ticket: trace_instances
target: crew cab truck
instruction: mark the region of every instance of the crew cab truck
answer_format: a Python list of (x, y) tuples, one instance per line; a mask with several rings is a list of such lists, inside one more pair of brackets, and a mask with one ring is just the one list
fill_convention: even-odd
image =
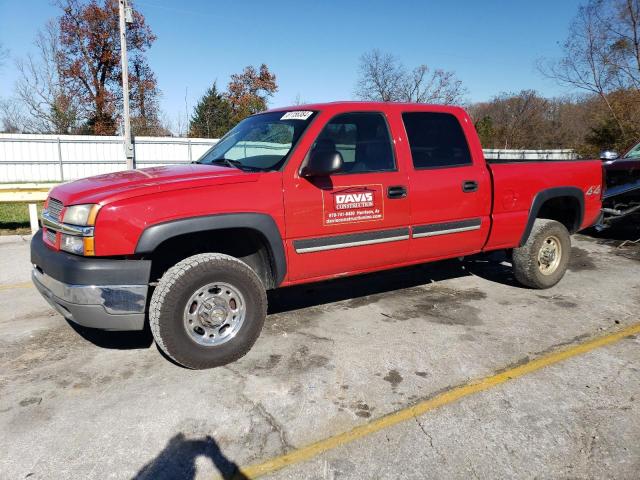
[(336, 102), (272, 110), (244, 119), (194, 164), (150, 168), (107, 174), (63, 184), (51, 190), (42, 218), (43, 228), (32, 240), (33, 281), (44, 297), (66, 318), (84, 326), (110, 330), (139, 330), (148, 321), (157, 345), (176, 362), (190, 368), (208, 368), (229, 363), (244, 355), (256, 341), (268, 312), (266, 290), (495, 250), (510, 250), (516, 279), (529, 288), (549, 288), (564, 276), (571, 250), (570, 234), (594, 224), (600, 215), (603, 178), (601, 161), (513, 162), (486, 164), (472, 121), (462, 108), (416, 104)]

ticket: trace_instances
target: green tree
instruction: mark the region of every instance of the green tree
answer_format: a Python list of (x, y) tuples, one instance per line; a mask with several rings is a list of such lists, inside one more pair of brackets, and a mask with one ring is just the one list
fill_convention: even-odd
[(475, 127), (481, 142), (482, 146), (493, 144), (495, 132), (494, 133), (493, 120), (490, 115), (486, 115), (475, 122)]
[(598, 147), (602, 150), (620, 148), (620, 139), (622, 135), (619, 125), (615, 122), (613, 118), (609, 117), (604, 119), (602, 122), (591, 127), (591, 131), (586, 137), (586, 142), (591, 145)]
[(215, 81), (197, 104), (190, 121), (189, 132), (189, 137), (214, 138), (221, 138), (232, 126), (232, 109), (230, 104), (223, 94), (218, 91)]

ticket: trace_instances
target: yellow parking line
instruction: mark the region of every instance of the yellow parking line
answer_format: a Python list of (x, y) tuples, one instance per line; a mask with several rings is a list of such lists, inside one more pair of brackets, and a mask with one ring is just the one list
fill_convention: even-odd
[(26, 288), (30, 288), (34, 286), (32, 282), (25, 282), (21, 283), (11, 284), (0, 285), (0, 291), (4, 290), (19, 289)]
[(640, 334), (640, 322), (620, 331), (599, 337), (543, 356), (518, 366), (467, 384), (457, 387), (407, 408), (394, 412), (348, 431), (295, 450), (262, 463), (251, 465), (240, 470), (247, 477), (252, 478), (271, 473), (292, 465), (306, 461), (328, 451), (426, 413), (437, 408), (454, 402), (465, 397), (484, 391), (508, 381), (539, 370), (593, 350), (616, 342), (633, 335)]

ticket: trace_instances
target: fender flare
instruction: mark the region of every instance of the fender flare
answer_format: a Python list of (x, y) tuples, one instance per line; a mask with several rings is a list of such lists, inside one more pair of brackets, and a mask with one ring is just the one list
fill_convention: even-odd
[(584, 218), (584, 193), (580, 188), (574, 187), (555, 187), (539, 191), (534, 198), (529, 213), (528, 219), (519, 246), (523, 246), (527, 241), (539, 212), (543, 204), (550, 199), (562, 197), (570, 197), (577, 200), (579, 207), (578, 216), (574, 223), (573, 228), (569, 229), (570, 233), (574, 233), (579, 230)]
[(271, 258), (275, 284), (280, 285), (286, 276), (286, 256), (281, 234), (273, 218), (267, 214), (253, 213), (231, 213), (193, 217), (170, 221), (150, 226), (143, 231), (137, 243), (135, 254), (147, 254), (152, 252), (164, 241), (180, 235), (199, 232), (235, 228), (244, 228), (256, 231), (265, 238)]

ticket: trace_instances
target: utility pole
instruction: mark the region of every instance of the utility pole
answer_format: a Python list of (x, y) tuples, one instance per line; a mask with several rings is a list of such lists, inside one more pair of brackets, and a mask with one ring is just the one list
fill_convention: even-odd
[(128, 6), (126, 0), (119, 0), (119, 21), (122, 71), (123, 105), (124, 135), (124, 145), (127, 169), (135, 169), (135, 164), (134, 151), (132, 141), (130, 118), (129, 95), (128, 66), (126, 39), (126, 24), (133, 22), (131, 7)]

